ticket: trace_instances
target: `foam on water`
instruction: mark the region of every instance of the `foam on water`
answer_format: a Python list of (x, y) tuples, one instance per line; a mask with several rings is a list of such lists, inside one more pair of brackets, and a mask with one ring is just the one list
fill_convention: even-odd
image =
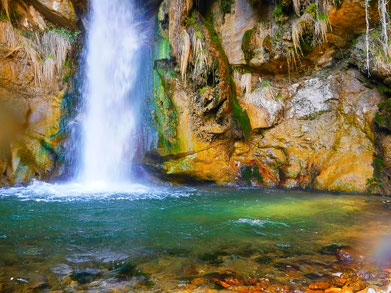
[(239, 224), (248, 224), (251, 226), (256, 226), (263, 227), (268, 224), (271, 225), (281, 225), (287, 227), (289, 227), (289, 225), (282, 222), (270, 221), (272, 220), (265, 219), (267, 220), (261, 219), (252, 219), (242, 218), (235, 221), (234, 222), (234, 223)]
[(168, 197), (186, 197), (194, 193), (194, 189), (186, 187), (177, 189), (170, 187), (149, 187), (139, 184), (108, 184), (104, 182), (93, 182), (87, 185), (79, 183), (59, 184), (52, 184), (38, 181), (34, 181), (30, 186), (22, 187), (0, 188), (0, 198), (9, 197), (14, 197), (23, 200), (28, 200), (48, 202), (53, 201), (77, 201), (100, 200), (121, 200), (164, 199)]

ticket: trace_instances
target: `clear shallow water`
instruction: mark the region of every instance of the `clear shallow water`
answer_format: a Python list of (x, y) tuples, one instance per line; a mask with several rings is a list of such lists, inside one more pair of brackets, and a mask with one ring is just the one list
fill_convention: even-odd
[[(139, 185), (118, 186), (112, 194), (105, 186), (101, 186), (93, 193), (78, 185), (58, 186), (36, 183), (32, 187), (22, 188), (0, 189), (0, 282), (11, 288), (22, 291), (35, 282), (44, 279), (49, 283), (51, 288), (64, 288), (63, 280), (71, 271), (88, 268), (100, 271), (103, 279), (110, 278), (111, 265), (125, 261), (136, 265), (144, 273), (156, 279), (156, 286), (167, 290), (176, 286), (186, 276), (200, 275), (226, 269), (233, 270), (246, 278), (261, 277), (267, 275), (278, 279), (285, 272), (278, 263), (289, 261), (297, 263), (299, 259), (317, 260), (325, 264), (334, 261), (333, 257), (324, 255), (318, 252), (327, 245), (334, 244), (352, 246), (371, 262), (380, 266), (385, 264), (385, 257), (389, 252), (387, 235), (391, 235), (391, 213), (384, 205), (385, 198), (363, 196), (317, 194), (297, 192), (268, 191), (256, 189), (235, 189), (164, 187), (149, 188)], [(326, 266), (309, 265), (302, 273), (322, 274)], [(17, 281), (18, 278), (29, 282)]]

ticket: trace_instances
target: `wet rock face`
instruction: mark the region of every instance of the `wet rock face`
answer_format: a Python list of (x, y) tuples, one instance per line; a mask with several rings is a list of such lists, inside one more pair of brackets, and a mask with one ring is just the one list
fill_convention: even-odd
[[(62, 113), (63, 97), (69, 87), (69, 79), (75, 65), (71, 58), (72, 47), (75, 43), (75, 33), (63, 27), (53, 27), (44, 15), (40, 13), (39, 7), (24, 1), (16, 1), (9, 4), (9, 15), (17, 15), (11, 22), (5, 19), (0, 21), (0, 119), (3, 126), (0, 132), (0, 185), (7, 185), (27, 183), (33, 179), (43, 180), (48, 179), (55, 175), (60, 167), (61, 155), (58, 148), (64, 138), (60, 134), (60, 120)], [(73, 11), (69, 2), (65, 8), (65, 1), (56, 6), (53, 0), (44, 2), (57, 9), (59, 14)], [(75, 17), (72, 21), (72, 26), (76, 28)]]
[(346, 72), (336, 71), (325, 74), (307, 78), (289, 87), (289, 94), (284, 98), (285, 104), (284, 111), (287, 115), (276, 125), (263, 131), (261, 135), (252, 135), (248, 144), (249, 151), (238, 156), (232, 156), (232, 160), (246, 165), (254, 161), (258, 166), (263, 179), (263, 183), (269, 186), (280, 185), (288, 187), (309, 187), (318, 189), (365, 192), (367, 185), (367, 179), (371, 177), (373, 173), (372, 161), (374, 152), (372, 120), (377, 110), (377, 104), (383, 99), (377, 91), (368, 89), (361, 84), (358, 79), (362, 76), (355, 69)]
[[(169, 55), (177, 61), (171, 68), (176, 74), (175, 83), (166, 83), (166, 97), (172, 101), (177, 114), (175, 138), (182, 146), (173, 151), (162, 152), (160, 170), (172, 180), (183, 176), (201, 181), (272, 186), (296, 187), (349, 192), (367, 192), (378, 172), (374, 162), (377, 156), (384, 157), (388, 163), (388, 111), (384, 105), (378, 114), (378, 104), (385, 100), (387, 91), (379, 88), (378, 81), (388, 83), (388, 60), (376, 57), (376, 50), (382, 46), (374, 40), (378, 34), (371, 35), (371, 72), (378, 80), (373, 80), (366, 75), (363, 48), (365, 25), (365, 12), (361, 4), (353, 0), (340, 3), (323, 3), (320, 7), (305, 1), (283, 1), (277, 5), (260, 1), (233, 0), (228, 3), (216, 0), (210, 7), (209, 13), (197, 18), (197, 3), (182, 10), (177, 10), (162, 4), (168, 19), (174, 19), (160, 31), (161, 37), (170, 39), (172, 50)], [(378, 11), (375, 6), (369, 9), (372, 27), (379, 21)], [(380, 140), (377, 134), (378, 128), (387, 131)], [(228, 122), (227, 117), (232, 117), (232, 123)], [(175, 34), (178, 41), (172, 41)]]

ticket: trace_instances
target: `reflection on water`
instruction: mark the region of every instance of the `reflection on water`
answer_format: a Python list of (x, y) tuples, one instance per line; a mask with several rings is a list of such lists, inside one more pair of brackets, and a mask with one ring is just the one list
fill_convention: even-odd
[[(73, 291), (81, 289), (104, 291), (111, 287), (123, 290), (159, 291), (186, 290), (190, 292), (195, 288), (236, 288), (240, 285), (257, 286), (267, 278), (269, 283), (261, 286), (271, 286), (269, 282), (292, 289), (302, 289), (315, 282), (328, 280), (348, 271), (358, 275), (360, 270), (366, 270), (367, 277), (359, 275), (366, 283), (374, 288), (384, 288), (390, 263), (391, 211), (385, 207), (385, 199), (378, 197), (318, 194), (247, 189), (233, 189), (147, 188), (139, 186), (118, 189), (113, 194), (104, 189), (94, 194), (85, 190), (77, 191), (77, 186), (69, 187), (37, 184), (32, 187), (0, 190), (0, 290), (21, 292), (30, 290), (43, 291), (58, 290)], [(135, 188), (136, 192), (126, 192)]]

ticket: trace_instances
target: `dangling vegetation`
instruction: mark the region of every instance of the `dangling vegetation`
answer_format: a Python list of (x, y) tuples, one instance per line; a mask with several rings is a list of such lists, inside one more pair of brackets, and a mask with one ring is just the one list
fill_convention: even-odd
[(369, 26), (370, 28), (369, 19), (369, 1), (371, 0), (365, 0), (365, 9), (366, 27), (366, 35), (365, 39), (366, 53), (366, 67), (368, 75), (369, 77), (370, 75), (370, 66), (369, 47)]
[(185, 80), (188, 63), (190, 52), (190, 38), (186, 30), (184, 29), (181, 34), (180, 57), (181, 55), (180, 66), (181, 76), (182, 80)]
[(387, 21), (389, 17), (387, 11), (387, 5), (385, 0), (379, 0), (378, 7), (381, 20), (382, 33), (383, 41), (383, 50), (385, 55), (388, 56), (388, 38), (387, 25), (388, 21)]
[(17, 52), (24, 54), (34, 70), (35, 81), (38, 85), (45, 81), (49, 82), (52, 81), (55, 77), (60, 76), (73, 40), (66, 35), (51, 29), (40, 34), (36, 33), (22, 35), (18, 30), (14, 28), (10, 22), (6, 21), (0, 21), (0, 30), (3, 32), (0, 35), (0, 42), (5, 43), (9, 50), (8, 56)]
[(193, 55), (195, 59), (194, 61), (193, 78), (194, 79), (198, 76), (208, 71), (208, 61), (206, 51), (204, 48), (202, 40), (202, 35), (200, 32), (196, 31), (193, 35), (193, 42), (192, 40), (193, 48)]
[(300, 16), (300, 12), (301, 8), (300, 0), (294, 0), (292, 1), (293, 3), (293, 7), (295, 12), (297, 16)]
[(323, 13), (319, 13), (316, 3), (311, 3), (307, 8), (304, 14), (299, 18), (292, 24), (292, 35), (293, 47), (296, 55), (302, 55), (302, 44), (303, 36), (307, 34), (312, 35), (312, 46), (314, 47), (320, 45), (327, 40), (327, 32), (330, 26), (329, 20), (327, 15)]

